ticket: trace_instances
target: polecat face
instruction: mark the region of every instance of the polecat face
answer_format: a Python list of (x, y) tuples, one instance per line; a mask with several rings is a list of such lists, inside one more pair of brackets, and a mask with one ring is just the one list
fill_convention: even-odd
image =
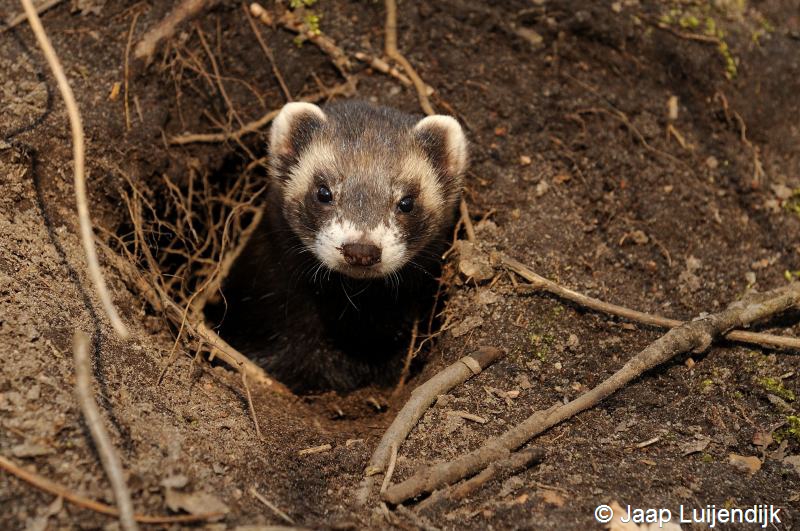
[(271, 125), (271, 175), (279, 185), (285, 219), (304, 246), (327, 268), (357, 278), (375, 278), (387, 276), (400, 269), (425, 250), (450, 222), (460, 194), (463, 173), (467, 163), (467, 143), (459, 123), (450, 116), (431, 116), (419, 120), (398, 111), (357, 102), (347, 102), (322, 108), (308, 103), (288, 103)]

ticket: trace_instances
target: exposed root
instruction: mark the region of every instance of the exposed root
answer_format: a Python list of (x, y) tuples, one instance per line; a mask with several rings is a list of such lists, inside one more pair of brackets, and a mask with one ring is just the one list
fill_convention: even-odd
[(386, 56), (398, 62), (402, 67), (410, 78), (416, 90), (421, 108), (428, 115), (437, 114), (430, 103), (428, 96), (429, 87), (424, 82), (410, 63), (399, 51), (397, 45), (397, 7), (396, 0), (385, 0), (386, 13), (385, 32), (385, 52)]
[[(80, 495), (42, 476), (17, 465), (5, 457), (0, 456), (0, 468), (42, 491), (59, 497), (81, 508), (118, 518), (120, 514), (117, 508)], [(207, 521), (220, 517), (222, 513), (208, 513), (193, 515), (157, 516), (134, 514), (133, 518), (139, 523), (158, 525), (166, 525)]]
[(477, 351), (464, 357), (442, 370), (412, 392), (410, 397), (387, 430), (375, 450), (365, 471), (365, 476), (356, 498), (360, 505), (366, 504), (371, 493), (374, 476), (385, 471), (393, 450), (399, 449), (403, 442), (425, 412), (440, 394), (445, 394), (471, 377), (479, 373), (503, 355), (503, 351), (493, 347), (482, 347)]
[(121, 462), (102, 420), (100, 412), (94, 399), (91, 383), (91, 365), (89, 357), (89, 338), (82, 332), (76, 332), (74, 338), (74, 354), (76, 395), (87, 426), (90, 432), (104, 469), (111, 485), (118, 508), (120, 525), (124, 531), (135, 531), (138, 527), (134, 519), (133, 507), (129, 490), (125, 480)]
[[(245, 136), (259, 131), (273, 120), (281, 110), (274, 110), (267, 113), (257, 120), (247, 123), (239, 129), (235, 131), (222, 133), (192, 134), (187, 134), (175, 136), (169, 139), (169, 143), (173, 145), (182, 145), (194, 143), (208, 143), (225, 142), (231, 140), (238, 140)], [(326, 90), (318, 92), (306, 97), (301, 98), (297, 101), (316, 102), (340, 95), (352, 95), (355, 90), (355, 78), (351, 78), (350, 80)]]
[[(522, 263), (504, 255), (502, 259), (504, 265), (510, 270), (516, 273), (531, 284), (519, 286), (518, 290), (525, 291), (535, 291), (542, 290), (587, 308), (617, 316), (639, 323), (665, 328), (673, 328), (683, 325), (683, 321), (673, 319), (634, 310), (592, 298), (562, 286), (539, 275)], [(773, 348), (783, 348), (800, 350), (800, 338), (782, 336), (738, 330), (733, 330), (723, 335), (724, 339)]]
[(413, 323), (411, 333), (411, 338), (410, 338), (406, 356), (399, 380), (393, 392), (396, 396), (404, 387), (409, 375), (411, 363), (418, 351), (415, 347), (416, 347), (419, 329), (419, 320), (417, 317)]
[(206, 9), (219, 2), (219, 0), (183, 0), (162, 20), (154, 27), (146, 32), (137, 44), (134, 50), (134, 57), (148, 64), (152, 61), (155, 52), (160, 42), (169, 38), (174, 35), (180, 25), (187, 20), (196, 16)]
[(32, 30), (54, 76), (64, 101), (70, 122), (73, 144), (74, 172), (74, 184), (82, 245), (85, 253), (89, 274), (103, 308), (118, 336), (124, 339), (129, 338), (129, 331), (119, 316), (110, 295), (98, 261), (88, 203), (85, 174), (85, 151), (82, 121), (73, 92), (51, 42), (43, 27), (31, 0), (21, 0)]
[(682, 353), (707, 347), (710, 341), (735, 327), (742, 327), (784, 311), (800, 304), (800, 283), (793, 283), (762, 294), (751, 294), (746, 300), (731, 304), (726, 310), (691, 321), (671, 330), (633, 357), (620, 369), (593, 389), (566, 404), (557, 404), (545, 410), (535, 412), (523, 422), (497, 437), (493, 437), (482, 446), (452, 461), (422, 468), (405, 481), (390, 487), (381, 497), (387, 502), (397, 504), (478, 473), (493, 462), (505, 459), (515, 450), (537, 435), (585, 410), (594, 406), (647, 371)]
[[(23, 12), (16, 15), (8, 17), (0, 29), (0, 34), (1, 34), (8, 30), (15, 28), (27, 19), (27, 14)], [(43, 13), (61, 3), (64, 0), (49, 0), (36, 7), (37, 14), (42, 15)]]
[(466, 498), (493, 480), (512, 476), (542, 461), (546, 455), (543, 448), (530, 448), (514, 452), (506, 458), (492, 463), (475, 476), (461, 483), (450, 488), (436, 491), (419, 505), (419, 511), (432, 511), (438, 508), (445, 501), (457, 501)]
[(290, 10), (286, 10), (276, 19), (264, 7), (257, 3), (250, 4), (250, 13), (261, 22), (272, 27), (276, 23), (286, 29), (299, 35), (308, 40), (318, 47), (329, 56), (336, 67), (345, 79), (349, 78), (352, 64), (347, 54), (337, 45), (333, 39), (319, 32), (309, 31), (305, 23), (301, 20)]

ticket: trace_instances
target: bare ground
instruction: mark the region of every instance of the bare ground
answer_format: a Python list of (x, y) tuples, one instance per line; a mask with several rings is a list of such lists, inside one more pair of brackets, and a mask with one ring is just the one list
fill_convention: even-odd
[[(467, 195), (477, 226), (477, 237), (484, 252), (503, 251), (529, 264), (543, 275), (597, 297), (645, 311), (683, 318), (720, 308), (752, 287), (763, 290), (785, 283), (800, 260), (800, 218), (796, 191), (800, 186), (800, 9), (794, 1), (699, 4), (656, 2), (505, 2), (497, 7), (475, 1), (444, 0), (432, 3), (400, 2), (400, 48), (437, 92), (437, 109), (453, 108), (466, 127), (474, 149)], [(304, 527), (416, 527), (403, 515), (387, 518), (378, 507), (356, 508), (353, 497), (374, 445), (405, 399), (384, 389), (288, 398), (253, 388), (263, 439), (258, 441), (238, 376), (222, 366), (193, 365), (188, 347), (159, 386), (157, 380), (172, 347), (174, 330), (133, 290), (133, 283), (109, 265), (105, 270), (117, 303), (135, 334), (131, 342), (116, 341), (92, 293), (79, 243), (71, 187), (71, 144), (62, 103), (28, 28), (0, 33), (0, 348), (4, 354), (0, 382), (0, 454), (88, 497), (114, 502), (73, 397), (71, 338), (75, 328), (92, 334), (99, 399), (123, 461), (138, 513), (167, 514), (163, 481), (185, 476), (184, 493), (212, 493), (232, 511), (215, 528), (284, 523), (250, 494), (252, 486)], [(594, 525), (593, 507), (613, 501), (645, 507), (779, 505), (786, 530), (798, 526), (800, 479), (791, 457), (800, 453), (799, 426), (791, 433), (798, 383), (798, 354), (722, 343), (703, 355), (688, 355), (652, 372), (595, 408), (545, 433), (532, 443), (548, 450), (544, 463), (427, 516), (440, 528), (582, 528)], [(108, 99), (114, 83), (124, 81), (125, 50), (134, 16), (133, 41), (165, 15), (166, 5), (90, 2), (96, 11), (73, 12), (66, 2), (43, 17), (79, 99), (87, 132), (93, 213), (96, 224), (121, 235), (129, 224), (123, 201), (124, 174), (156, 195), (163, 192), (162, 173), (181, 183), (189, 167), (201, 166), (223, 181), (264, 150), (264, 133), (233, 143), (166, 147), (164, 138), (177, 133), (217, 131), (209, 116), (226, 117), (223, 101), (200, 74), (188, 67), (176, 72), (175, 54), (188, 50), (210, 71), (198, 42), (197, 26), (210, 40), (235, 108), (247, 121), (283, 104), (283, 97), (238, 3), (220, 5), (190, 25), (148, 70), (135, 64), (129, 79), (129, 131), (123, 97)], [(582, 310), (548, 296), (515, 296), (507, 274), (489, 286), (458, 282), (451, 287), (443, 319), (451, 327), (439, 338), (410, 387), (482, 343), (506, 348), (508, 357), (453, 392), (451, 400), (430, 410), (400, 450), (396, 479), (406, 477), (419, 465), (456, 456), (540, 409), (593, 387), (660, 332)], [(381, 3), (321, 0), (322, 29), (350, 53), (364, 49), (380, 55), (384, 23)], [(297, 47), (287, 31), (262, 29), (295, 96), (341, 81), (327, 57), (309, 43)], [(0, 476), (0, 526), (14, 530), (34, 525), (54, 499), (5, 473)], [(357, 96), (417, 112), (415, 92), (361, 66)], [(113, 527), (112, 519), (66, 504), (49, 521), (56, 528)], [(707, 17), (723, 28), (730, 55), (686, 35), (703, 33)], [(797, 312), (771, 324), (770, 332), (800, 336)], [(668, 98), (675, 95), (680, 105), (674, 125), (685, 145), (666, 133)], [(729, 463), (730, 454), (759, 457), (761, 468), (751, 474)], [(449, 410), (469, 411), (490, 420), (482, 425), (448, 414)], [(298, 450), (328, 443), (332, 450), (299, 458)], [(521, 391), (515, 400), (501, 400), (490, 388)], [(1, 16), (20, 10), (15, 2), (0, 1)], [(519, 36), (520, 26), (537, 32), (542, 43)], [(726, 78), (726, 58), (737, 61), (735, 75)], [(699, 17), (703, 26), (686, 26), (688, 13)]]

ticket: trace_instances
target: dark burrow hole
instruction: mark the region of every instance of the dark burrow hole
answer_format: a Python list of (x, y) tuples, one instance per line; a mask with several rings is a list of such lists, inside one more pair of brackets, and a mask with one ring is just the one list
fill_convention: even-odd
[[(441, 266), (437, 260), (428, 264), (426, 273), (403, 271), (396, 278), (359, 280), (319, 268), (314, 256), (303, 247), (292, 231), (280, 222), (279, 209), (264, 166), (252, 163), (252, 156), (236, 151), (223, 157), (214, 170), (190, 168), (181, 181), (160, 176), (143, 186), (123, 188), (129, 210), (141, 212), (139, 236), (134, 222), (124, 223), (117, 232), (129, 256), (135, 257), (140, 269), (149, 270), (147, 252), (153, 257), (164, 288), (180, 306), (204, 300), (200, 307), (207, 322), (220, 336), (297, 393), (346, 392), (368, 387), (392, 390), (402, 376), (406, 379), (420, 372), (440, 324), (438, 317), (446, 290), (438, 288)], [(233, 263), (221, 286), (203, 286), (220, 261), (220, 249), (227, 255), (235, 248), (238, 236), (258, 217), (257, 210), (261, 210), (261, 221)], [(410, 349), (414, 319), (419, 323), (415, 346)], [(256, 194), (258, 198), (249, 205), (245, 204)], [(177, 335), (179, 327), (170, 323)], [(415, 354), (409, 363), (409, 351)]]

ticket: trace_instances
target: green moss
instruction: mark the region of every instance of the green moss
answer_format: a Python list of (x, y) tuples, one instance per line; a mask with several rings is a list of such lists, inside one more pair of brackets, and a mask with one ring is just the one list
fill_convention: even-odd
[(791, 390), (784, 387), (780, 379), (774, 378), (766, 377), (761, 379), (757, 382), (769, 392), (787, 401), (795, 401), (796, 399), (795, 393)]
[(787, 425), (773, 433), (773, 439), (780, 444), (783, 440), (792, 439), (800, 443), (800, 417), (794, 415), (786, 416)]
[(705, 393), (709, 393), (713, 390), (714, 384), (714, 383), (712, 379), (704, 379), (700, 384), (700, 388), (701, 392)]
[(784, 208), (788, 211), (796, 215), (800, 216), (800, 188), (793, 191), (792, 195), (786, 200), (784, 204)]
[(715, 460), (714, 459), (712, 455), (707, 453), (703, 453), (701, 459), (702, 463), (711, 463)]

